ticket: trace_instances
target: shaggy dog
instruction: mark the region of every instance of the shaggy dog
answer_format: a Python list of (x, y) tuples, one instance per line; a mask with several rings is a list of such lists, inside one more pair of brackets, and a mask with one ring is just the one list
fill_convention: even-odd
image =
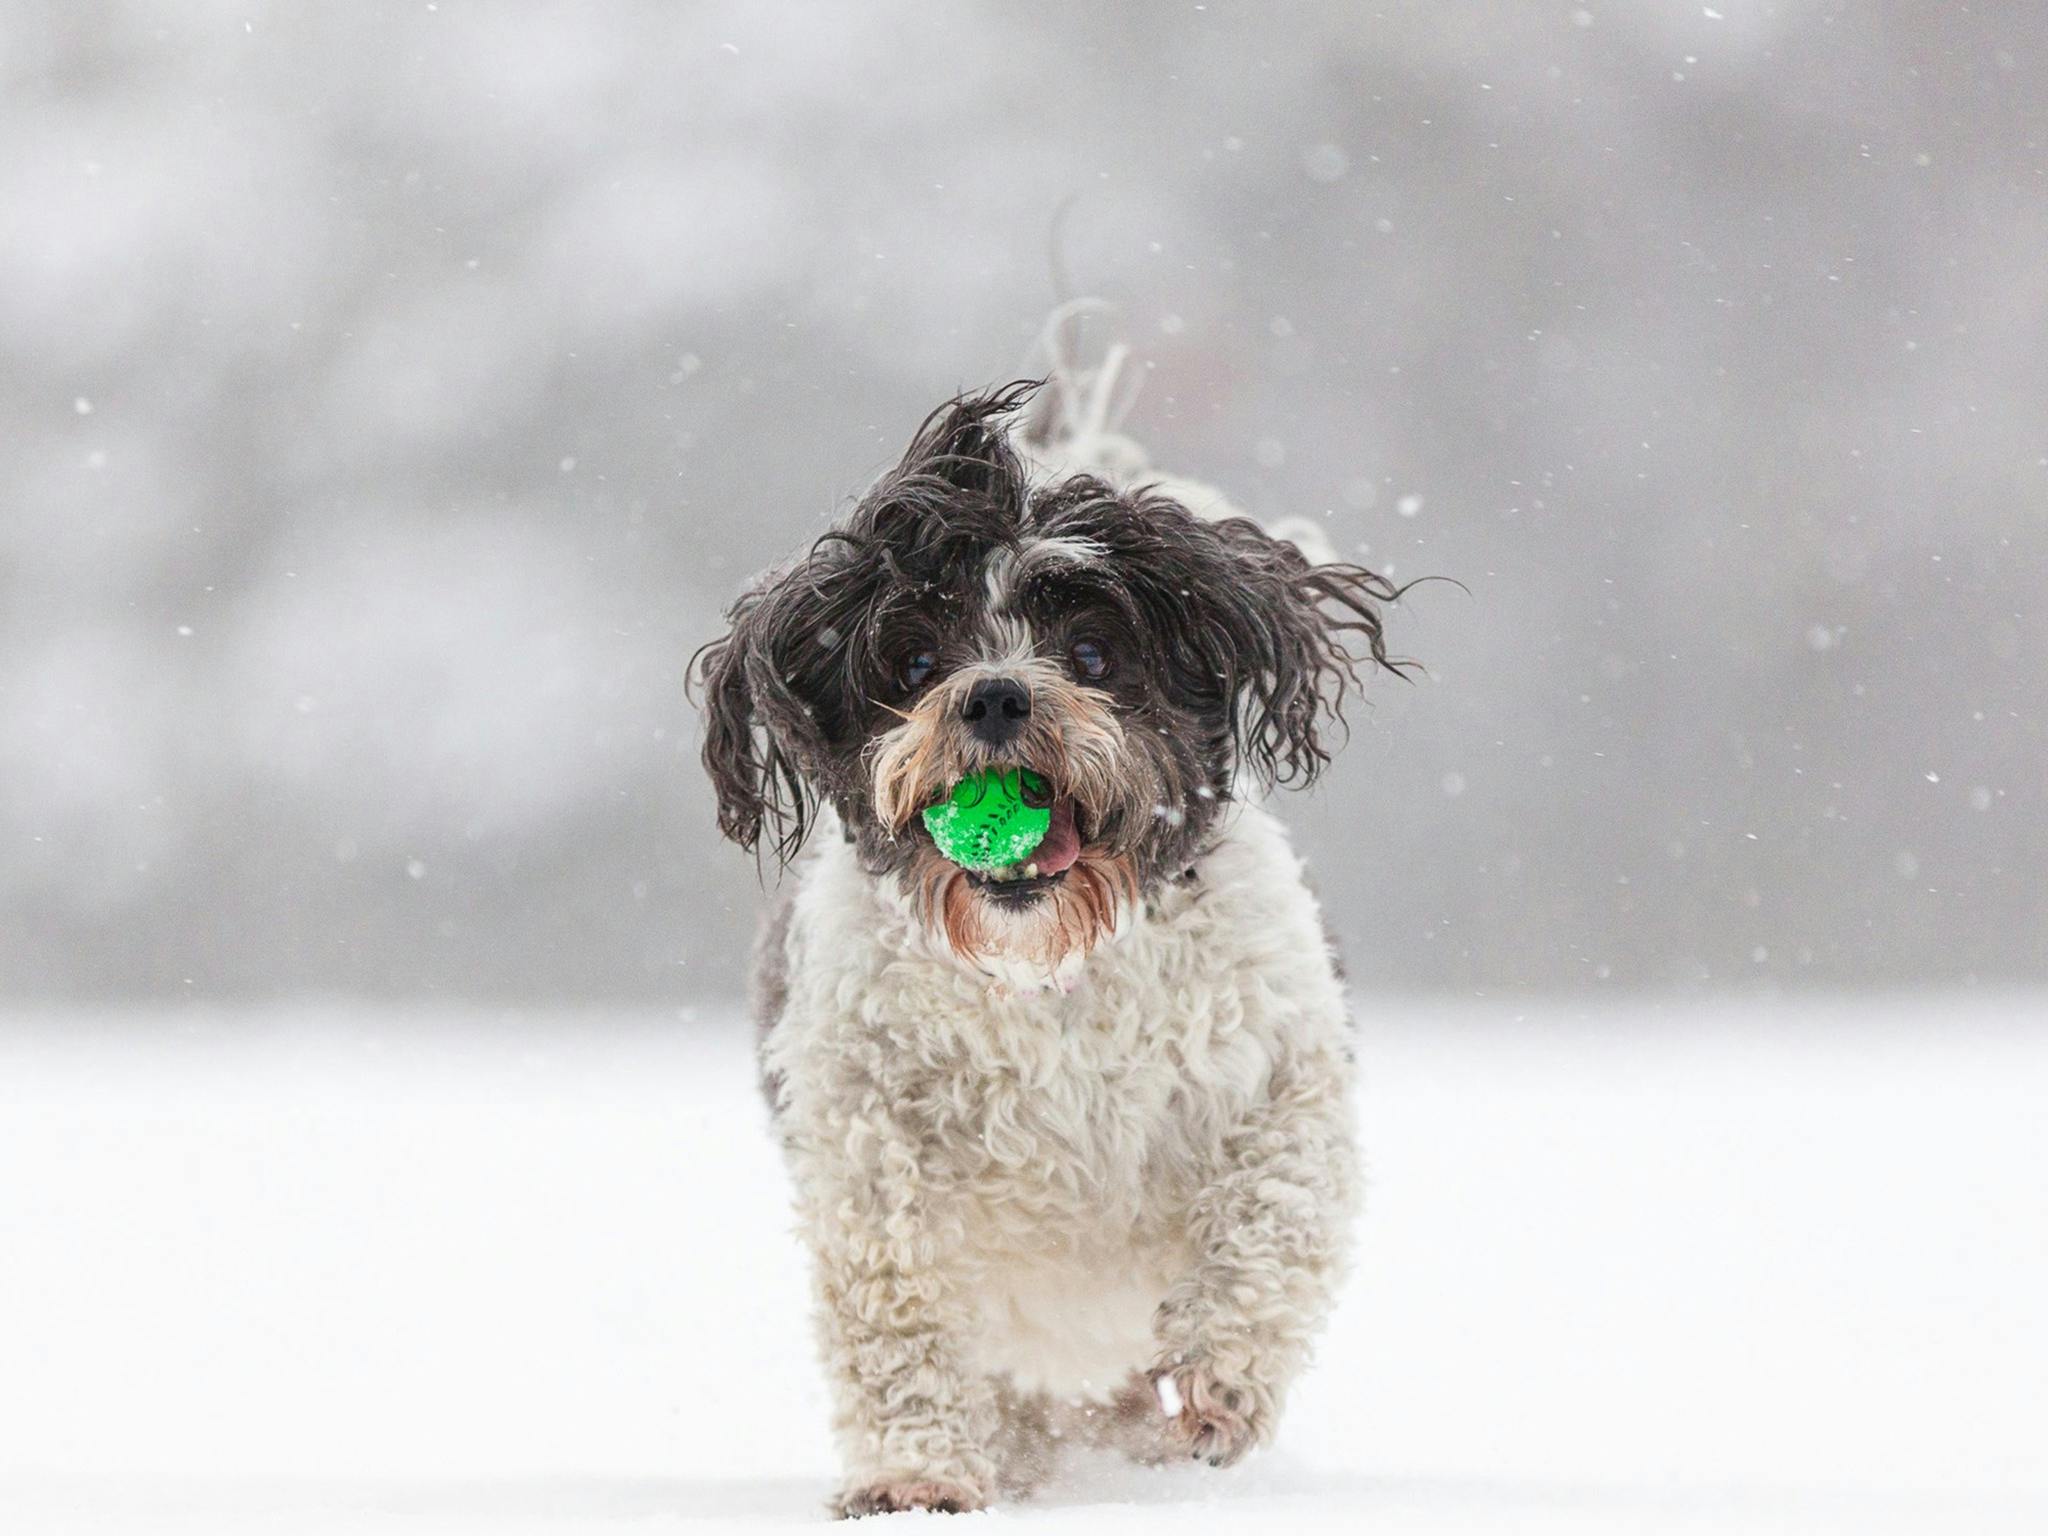
[[(1330, 759), (1329, 729), (1360, 659), (1390, 668), (1377, 607), (1400, 592), (1364, 568), (1312, 561), (1246, 518), (1198, 515), (1154, 484), (1066, 468), (1060, 442), (1031, 435), (1029, 384), (952, 401), (930, 416), (899, 464), (805, 554), (751, 586), (697, 661), (721, 831), (748, 850), (766, 841), (793, 872), (764, 931), (755, 978), (765, 1076), (815, 1265), (819, 1323), (846, 1473), (837, 1511), (966, 1510), (1030, 1489), (1063, 1439), (1226, 1465), (1269, 1436), (1334, 1293), (1356, 1199), (1346, 1004), (1317, 908), (1281, 825), (1257, 803), (1268, 785), (1308, 783)], [(975, 769), (1028, 766), (1050, 784), (1050, 831), (1023, 869), (974, 874), (943, 859), (918, 814)]]

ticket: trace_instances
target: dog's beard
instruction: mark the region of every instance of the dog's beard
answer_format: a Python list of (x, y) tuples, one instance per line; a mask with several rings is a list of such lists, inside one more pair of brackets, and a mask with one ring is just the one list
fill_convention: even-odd
[[(967, 692), (993, 669), (967, 668), (929, 690), (897, 725), (877, 738), (869, 756), (874, 813), (894, 836), (919, 840), (905, 879), (925, 923), (965, 960), (1017, 959), (1055, 971), (1068, 956), (1085, 952), (1115, 930), (1121, 909), (1136, 899), (1138, 885), (1132, 851), (1117, 840), (1143, 825), (1161, 794), (1152, 767), (1127, 749), (1124, 731), (1105, 694), (1077, 683), (1048, 661), (1033, 659), (1001, 664), (1001, 674), (1017, 678), (1032, 691), (1032, 711), (1016, 739), (994, 748), (972, 735), (961, 718)], [(962, 777), (982, 769), (1027, 767), (1052, 785), (1055, 816), (1071, 815), (1080, 850), (1063, 869), (1016, 885), (973, 874), (941, 856), (916, 823), (921, 810), (945, 799)]]
[(910, 873), (921, 917), (960, 957), (974, 963), (997, 958), (1020, 960), (1054, 974), (1068, 956), (1083, 954), (1114, 932), (1122, 906), (1136, 898), (1136, 882), (1127, 857), (1085, 849), (1056, 882), (1024, 906), (1012, 906), (929, 846), (918, 851)]

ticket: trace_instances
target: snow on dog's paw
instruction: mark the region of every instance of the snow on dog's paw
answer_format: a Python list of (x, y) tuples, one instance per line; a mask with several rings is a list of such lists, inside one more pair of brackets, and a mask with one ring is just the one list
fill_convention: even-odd
[(983, 1508), (983, 1500), (954, 1485), (936, 1481), (904, 1481), (869, 1485), (848, 1489), (833, 1502), (832, 1509), (837, 1518), (850, 1519), (879, 1514), (925, 1510), (942, 1513), (963, 1513)]
[(1151, 1380), (1174, 1442), (1190, 1457), (1220, 1467), (1234, 1463), (1260, 1439), (1260, 1423), (1253, 1391), (1220, 1378), (1208, 1364), (1196, 1361), (1158, 1370)]

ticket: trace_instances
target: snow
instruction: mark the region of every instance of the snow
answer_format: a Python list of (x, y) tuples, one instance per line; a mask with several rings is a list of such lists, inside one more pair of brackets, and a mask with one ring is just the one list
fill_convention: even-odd
[[(806, 1285), (738, 1016), (499, 1015), (299, 1006), (252, 1013), (0, 1017), (0, 1530), (177, 1532), (783, 1530), (816, 1525), (834, 1470), (805, 1318)], [(2016, 997), (1577, 1011), (1364, 1000), (1365, 1131), (1374, 1180), (1355, 1283), (1276, 1448), (1234, 1472), (1085, 1465), (1040, 1501), (962, 1523), (967, 1530), (1263, 1531), (2012, 1531), (2048, 1529), (2048, 1238), (2045, 1002)]]
[(1169, 1419), (1180, 1417), (1185, 1406), (1176, 1381), (1171, 1375), (1159, 1375), (1153, 1383), (1161, 1413)]

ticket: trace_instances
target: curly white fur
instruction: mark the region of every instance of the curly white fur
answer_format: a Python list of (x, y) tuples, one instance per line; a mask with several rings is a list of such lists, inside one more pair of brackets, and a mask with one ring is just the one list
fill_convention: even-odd
[[(1350, 1045), (1345, 1006), (1317, 909), (1279, 823), (1261, 808), (1244, 807), (1185, 879), (1164, 887), (1049, 987), (992, 986), (934, 936), (893, 881), (869, 877), (831, 826), (797, 872), (791, 908), (773, 930), (765, 1061), (816, 1271), (821, 1335), (848, 1476), (841, 1511), (975, 1506), (1031, 1478), (1062, 1404), (1072, 1403), (1139, 1452), (1227, 1461), (1268, 1436), (1331, 1299), (1357, 1194), (1349, 1098)], [(1162, 1418), (1155, 1382), (1170, 1376), (1180, 1415)]]

